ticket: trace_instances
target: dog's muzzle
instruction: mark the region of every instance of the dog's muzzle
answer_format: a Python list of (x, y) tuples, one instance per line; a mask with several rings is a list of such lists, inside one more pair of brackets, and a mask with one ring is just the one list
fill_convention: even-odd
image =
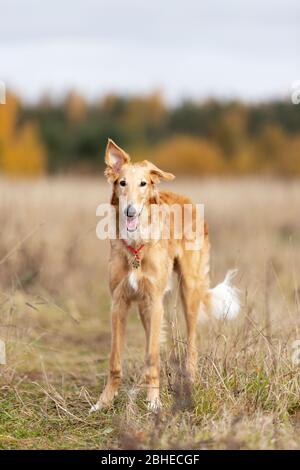
[(133, 205), (131, 204), (129, 204), (126, 208), (124, 212), (125, 212), (125, 216), (130, 218), (135, 217), (138, 215), (137, 211)]
[(138, 212), (134, 206), (135, 205), (130, 204), (125, 208), (124, 213), (124, 214), (126, 218), (126, 227), (128, 231), (132, 232), (136, 230), (138, 225), (138, 219), (139, 215)]

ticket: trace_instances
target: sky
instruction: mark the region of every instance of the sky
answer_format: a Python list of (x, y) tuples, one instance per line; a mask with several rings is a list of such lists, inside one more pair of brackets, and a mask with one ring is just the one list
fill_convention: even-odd
[(300, 0), (87, 0), (0, 0), (0, 80), (21, 95), (25, 100), (33, 102), (46, 92), (57, 98), (61, 97), (70, 89), (76, 89), (91, 100), (109, 92), (127, 94), (145, 94), (155, 90), (162, 90), (168, 102), (176, 102), (187, 98), (200, 99), (214, 97), (225, 99), (237, 98), (247, 101), (257, 101), (288, 96), (293, 82), (300, 79)]

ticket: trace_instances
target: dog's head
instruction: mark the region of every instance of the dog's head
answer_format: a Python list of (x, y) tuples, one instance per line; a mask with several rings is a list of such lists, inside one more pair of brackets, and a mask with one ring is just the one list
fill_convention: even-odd
[(131, 163), (129, 155), (109, 138), (106, 150), (105, 159), (106, 167), (105, 174), (109, 182), (113, 185), (112, 204), (118, 207), (121, 212), (121, 216), (124, 218), (128, 232), (134, 232), (138, 229), (139, 225), (140, 216), (145, 206), (158, 202), (158, 194), (156, 188), (156, 184), (163, 180), (172, 180), (176, 177), (172, 174), (161, 170), (153, 164), (146, 160), (136, 163)]

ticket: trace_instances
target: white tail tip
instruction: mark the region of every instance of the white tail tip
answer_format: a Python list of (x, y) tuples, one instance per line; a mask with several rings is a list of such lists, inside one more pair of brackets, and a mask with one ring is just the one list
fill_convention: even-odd
[(232, 286), (231, 283), (232, 279), (237, 275), (237, 269), (233, 270), (229, 270), (226, 275), (224, 281), (212, 289), (210, 289), (211, 299), (211, 311), (214, 316), (218, 319), (234, 319), (239, 314), (240, 310), (240, 304), (238, 292), (238, 289)]

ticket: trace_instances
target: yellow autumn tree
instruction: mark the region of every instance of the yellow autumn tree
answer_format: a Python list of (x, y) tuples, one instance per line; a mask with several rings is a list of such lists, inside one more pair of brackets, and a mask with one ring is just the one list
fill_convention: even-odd
[(154, 153), (154, 157), (153, 159), (157, 165), (162, 167), (167, 170), (171, 168), (173, 172), (189, 174), (201, 174), (220, 173), (225, 171), (225, 165), (222, 153), (218, 147), (206, 139), (187, 136), (176, 136), (171, 138), (159, 145)]
[(4, 153), (3, 163), (2, 167), (5, 173), (13, 175), (28, 176), (40, 175), (44, 172), (45, 168), (46, 157), (43, 145), (40, 141), (37, 129), (35, 125), (31, 123), (26, 123), (8, 144)]
[(66, 111), (69, 121), (74, 122), (74, 123), (83, 121), (86, 117), (87, 111), (87, 105), (85, 99), (80, 94), (75, 91), (72, 91), (67, 94), (65, 101), (65, 107)]
[(280, 162), (284, 157), (286, 153), (288, 141), (288, 137), (283, 130), (278, 126), (268, 124), (270, 125), (265, 126), (257, 140), (256, 147), (257, 157), (260, 168), (267, 171), (273, 172), (280, 166)]
[(255, 152), (255, 145), (251, 144), (247, 144), (242, 147), (239, 152), (234, 155), (230, 163), (230, 169), (233, 173), (242, 174), (248, 174), (255, 173), (259, 168)]
[(0, 143), (6, 141), (12, 138), (15, 130), (18, 110), (20, 105), (20, 103), (17, 97), (11, 93), (7, 91), (6, 100), (6, 104), (0, 105)]
[(278, 158), (276, 164), (278, 173), (282, 176), (295, 177), (299, 177), (300, 173), (300, 138), (299, 134), (294, 136), (287, 136), (285, 140), (285, 144), (283, 149)]
[(228, 110), (216, 124), (216, 126), (212, 128), (211, 135), (214, 140), (223, 150), (225, 155), (229, 160), (236, 157), (239, 152), (243, 150), (247, 140), (247, 110), (245, 106), (241, 104), (235, 104), (233, 108)]
[(146, 129), (161, 129), (164, 123), (166, 116), (166, 109), (162, 94), (159, 90), (147, 96), (140, 96), (134, 97), (130, 100), (122, 117), (122, 125), (124, 130), (129, 134), (134, 134), (137, 140), (142, 140)]
[(37, 127), (30, 121), (19, 127), (17, 125), (18, 111), (20, 104), (19, 100), (15, 95), (8, 93), (5, 105), (0, 105), (0, 169), (4, 174), (15, 175), (35, 176), (44, 173), (46, 168), (46, 151), (40, 139)]

